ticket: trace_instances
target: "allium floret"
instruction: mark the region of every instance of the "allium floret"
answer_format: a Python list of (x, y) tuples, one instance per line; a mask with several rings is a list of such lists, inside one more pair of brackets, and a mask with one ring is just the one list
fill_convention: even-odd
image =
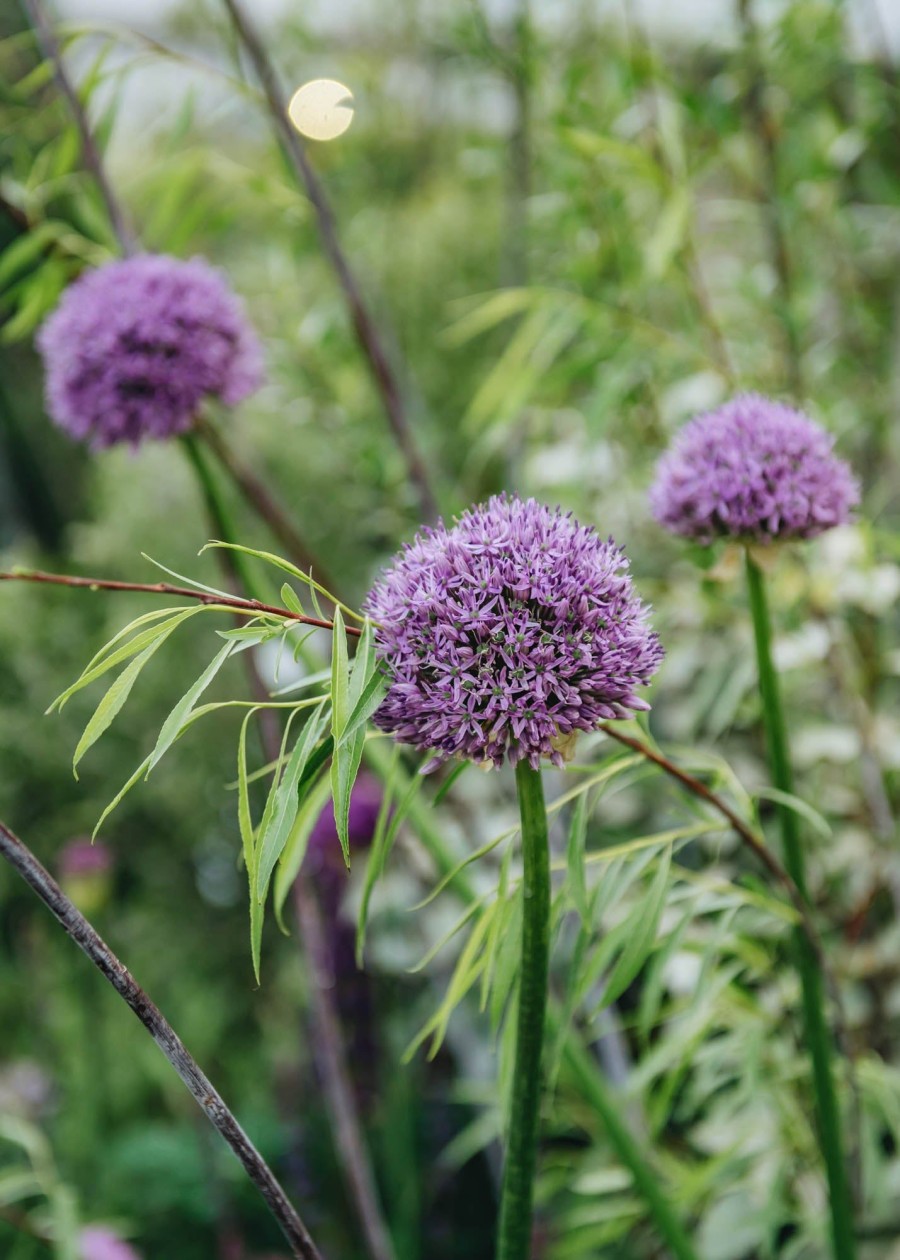
[(670, 531), (707, 545), (722, 536), (756, 543), (810, 538), (847, 521), (859, 498), (859, 487), (848, 465), (833, 453), (833, 438), (803, 412), (756, 394), (742, 394), (715, 411), (696, 417), (683, 428), (660, 461), (649, 497), (654, 518)]
[(664, 655), (657, 637), (647, 626), (648, 609), (634, 591), (623, 551), (559, 510), (504, 495), (467, 510), (449, 530), (442, 522), (417, 534), (372, 589), (365, 610), (378, 625), (375, 643), (391, 684), (374, 721), (398, 740), (437, 753), (437, 762), (456, 756), (499, 767), (506, 758), (514, 764), (525, 757), (537, 769), (543, 757), (562, 765), (562, 747), (575, 732), (592, 730), (603, 720), (627, 717), (650, 706), (635, 691), (649, 682)]
[(163, 255), (144, 254), (87, 272), (72, 284), (39, 333), (38, 342), (47, 372), (46, 399), (51, 418), (74, 437), (100, 448), (124, 442), (136, 446), (145, 439), (167, 439), (190, 429), (202, 400), (211, 396), (233, 406), (258, 388), (263, 378), (261, 348), (239, 301), (222, 274), (200, 258), (186, 261)]

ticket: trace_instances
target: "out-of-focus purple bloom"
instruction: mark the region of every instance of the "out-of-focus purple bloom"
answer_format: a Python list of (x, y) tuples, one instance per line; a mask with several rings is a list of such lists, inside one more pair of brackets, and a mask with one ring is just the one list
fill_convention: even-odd
[[(351, 792), (348, 823), (348, 834), (351, 851), (368, 848), (374, 836), (382, 800), (382, 789), (377, 779), (365, 773), (358, 776)], [(310, 833), (307, 850), (307, 868), (313, 872), (335, 869), (341, 876), (341, 884), (345, 882), (345, 866), (335, 823), (333, 802), (329, 802), (321, 812)]]
[(86, 875), (105, 874), (110, 871), (113, 864), (113, 854), (109, 846), (100, 841), (92, 842), (89, 837), (76, 837), (64, 845), (58, 856), (57, 867), (61, 877), (77, 877)]
[(376, 645), (391, 682), (387, 696), (374, 720), (401, 742), (436, 751), (440, 761), (453, 755), (496, 766), (526, 758), (537, 769), (543, 756), (562, 764), (562, 748), (570, 735), (649, 707), (635, 692), (650, 681), (663, 656), (658, 638), (647, 626), (648, 610), (634, 590), (623, 551), (557, 509), (503, 495), (465, 512), (450, 530), (442, 524), (420, 532), (371, 590), (365, 609), (377, 624)]
[(859, 498), (859, 487), (848, 465), (833, 453), (833, 439), (804, 413), (755, 393), (738, 396), (718, 410), (697, 417), (683, 428), (659, 463), (650, 498), (652, 514), (668, 530), (707, 545), (722, 536), (758, 543), (812, 537), (847, 521)]
[(84, 274), (67, 289), (59, 305), (41, 329), (38, 341), (47, 372), (46, 397), (50, 416), (71, 435), (101, 448), (124, 442), (137, 446), (143, 439), (167, 439), (190, 429), (203, 398), (213, 396), (232, 406), (257, 389), (263, 378), (261, 348), (239, 301), (222, 274), (200, 258), (186, 261), (163, 255), (146, 254), (108, 264)]
[(80, 1232), (80, 1248), (81, 1260), (141, 1260), (140, 1254), (111, 1229), (101, 1226), (88, 1226)]

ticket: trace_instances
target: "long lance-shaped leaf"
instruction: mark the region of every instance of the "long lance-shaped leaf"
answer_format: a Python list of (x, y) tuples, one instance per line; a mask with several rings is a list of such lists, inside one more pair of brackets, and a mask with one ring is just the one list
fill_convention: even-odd
[(299, 808), (298, 785), (311, 753), (323, 732), (327, 719), (327, 701), (323, 699), (318, 708), (312, 713), (295, 745), (275, 794), (273, 810), (265, 831), (261, 828), (257, 840), (256, 884), (255, 895), (260, 904), (264, 902), (272, 872), (286, 844)]
[(77, 779), (77, 766), (84, 755), (108, 728), (124, 705), (142, 669), (174, 630), (174, 626), (158, 636), (121, 672), (107, 690), (86, 726), (75, 750), (73, 758), (73, 770)]
[(324, 774), (318, 781), (306, 780), (305, 788), (299, 790), (300, 803), (297, 814), (278, 863), (274, 881), (273, 902), (276, 920), (284, 931), (283, 914), (284, 905), (295, 879), (299, 873), (306, 853), (309, 837), (318, 818), (330, 797), (330, 779)]
[(148, 774), (171, 746), (183, 729), (199, 698), (209, 686), (227, 659), (241, 646), (240, 641), (231, 640), (220, 650), (202, 673), (168, 715), (162, 727), (148, 767)]
[(46, 711), (48, 714), (62, 707), (72, 695), (121, 662), (128, 659), (149, 644), (155, 635), (163, 631), (164, 626), (157, 626), (136, 636), (121, 648), (114, 652), (115, 645), (143, 625), (162, 621), (166, 618), (178, 617), (182, 620), (199, 612), (208, 611), (208, 606), (198, 605), (197, 607), (185, 609), (157, 609), (143, 615), (123, 628), (97, 652), (76, 680), (58, 696), (53, 701)]

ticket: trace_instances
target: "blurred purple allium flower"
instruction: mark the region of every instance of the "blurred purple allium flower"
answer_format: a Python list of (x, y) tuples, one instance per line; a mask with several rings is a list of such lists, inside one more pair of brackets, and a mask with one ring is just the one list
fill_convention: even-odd
[(58, 854), (57, 868), (62, 878), (108, 873), (113, 863), (113, 855), (110, 847), (101, 841), (92, 842), (89, 837), (76, 837), (65, 844)]
[(858, 501), (859, 487), (848, 465), (833, 453), (833, 439), (804, 413), (754, 393), (738, 396), (717, 410), (695, 418), (684, 427), (660, 461), (649, 497), (654, 518), (671, 532), (708, 544), (723, 536), (759, 543), (812, 537), (846, 521)]
[(141, 1260), (139, 1253), (113, 1231), (104, 1226), (88, 1226), (80, 1232), (80, 1250), (81, 1260)]
[(527, 758), (535, 769), (546, 756), (559, 766), (567, 736), (649, 707), (635, 692), (649, 681), (663, 657), (659, 639), (647, 626), (647, 608), (633, 590), (625, 555), (617, 546), (558, 510), (503, 494), (465, 512), (450, 530), (442, 524), (422, 531), (374, 585), (365, 609), (377, 624), (376, 644), (392, 685), (374, 720), (399, 741), (436, 751), (441, 761), (454, 755), (497, 766)]
[(47, 407), (52, 418), (75, 438), (88, 439), (94, 447), (169, 438), (190, 429), (202, 399), (212, 395), (233, 406), (254, 391), (263, 380), (261, 348), (239, 301), (222, 274), (200, 258), (186, 261), (163, 255), (144, 254), (85, 273), (67, 289), (60, 303), (39, 332), (38, 345), (45, 361)]

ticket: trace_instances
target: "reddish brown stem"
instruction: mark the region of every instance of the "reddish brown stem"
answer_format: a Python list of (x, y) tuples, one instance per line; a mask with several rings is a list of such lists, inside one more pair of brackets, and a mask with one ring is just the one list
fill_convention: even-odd
[[(34, 570), (0, 572), (0, 581), (24, 581), (95, 590), (124, 591), (188, 598), (204, 604), (233, 609), (245, 616), (264, 614), (326, 630), (333, 630), (334, 622), (296, 613), (282, 607), (236, 596), (219, 595), (163, 582), (150, 584), (49, 573)], [(349, 636), (360, 637), (361, 631), (355, 627), (345, 624), (345, 631)]]

